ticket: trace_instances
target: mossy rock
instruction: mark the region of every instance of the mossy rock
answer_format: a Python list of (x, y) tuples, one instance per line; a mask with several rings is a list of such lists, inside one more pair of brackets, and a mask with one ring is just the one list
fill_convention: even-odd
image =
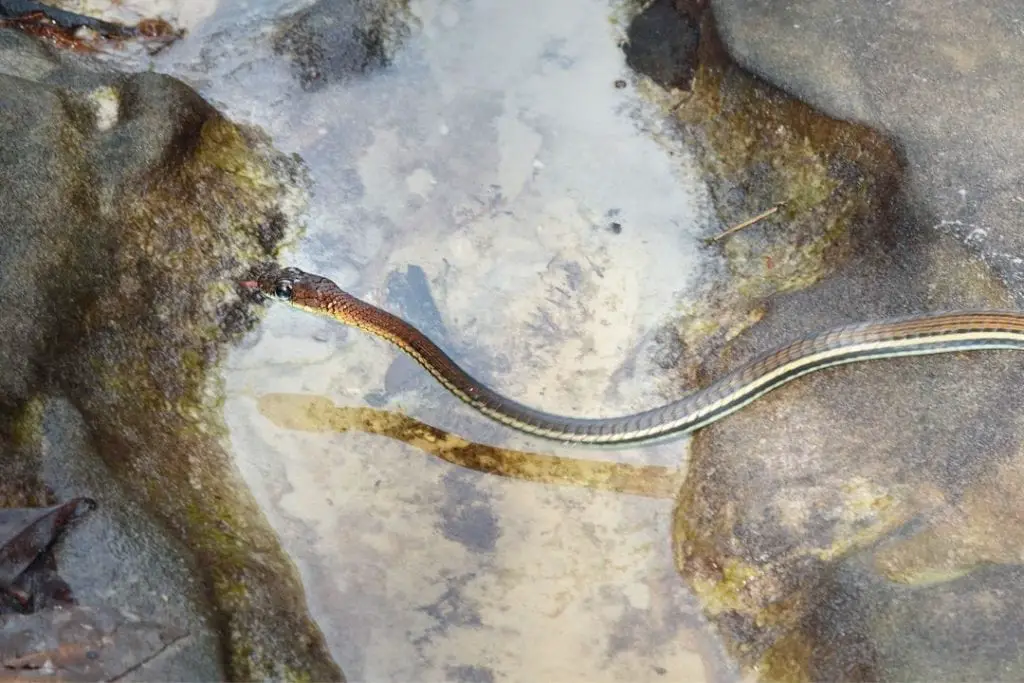
[(31, 490), (40, 488), (33, 450), (38, 444), (40, 397), (62, 396), (83, 416), (92, 443), (122, 487), (187, 549), (209, 597), (211, 619), (222, 637), (223, 667), (230, 680), (342, 680), (319, 630), (309, 617), (298, 575), (228, 455), (217, 370), (226, 345), (252, 326), (254, 314), (236, 292), (237, 282), (258, 262), (274, 258), (283, 239), (296, 233), (295, 218), (304, 203), (309, 184), (299, 160), (278, 153), (261, 132), (231, 123), (183, 82), (154, 73), (122, 74), (73, 56), (52, 53), (38, 42), (9, 30), (0, 35), (0, 126), (0, 175), (3, 179), (0, 296), (0, 326), (9, 331), (12, 344), (0, 359), (0, 405), (5, 422), (5, 473), (15, 472)]
[[(766, 304), (776, 295), (811, 287), (837, 271), (854, 256), (865, 241), (875, 239), (874, 227), (889, 217), (902, 175), (902, 162), (898, 151), (887, 137), (870, 128), (832, 118), (791, 97), (736, 65), (724, 51), (712, 13), (704, 3), (660, 0), (645, 7), (634, 20), (633, 26), (650, 14), (675, 14), (679, 32), (698, 34), (692, 55), (653, 49), (635, 42), (643, 36), (631, 30), (626, 55), (652, 53), (687, 62), (690, 81), (667, 91), (646, 80), (639, 89), (678, 122), (683, 141), (694, 150), (723, 232), (762, 216), (747, 227), (725, 235), (707, 235), (707, 248), (722, 259), (718, 273), (709, 268), (707, 286), (680, 307), (676, 332), (690, 353), (682, 378), (691, 382), (698, 376), (698, 365), (761, 318)], [(651, 62), (648, 66), (654, 80), (670, 67)]]

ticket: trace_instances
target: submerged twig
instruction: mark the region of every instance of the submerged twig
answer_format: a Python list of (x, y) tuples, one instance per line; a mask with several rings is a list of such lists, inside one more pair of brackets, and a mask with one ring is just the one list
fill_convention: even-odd
[(777, 212), (782, 205), (786, 202), (779, 202), (769, 209), (749, 219), (729, 228), (715, 236), (705, 239), (705, 243), (714, 243), (730, 235), (753, 225)]

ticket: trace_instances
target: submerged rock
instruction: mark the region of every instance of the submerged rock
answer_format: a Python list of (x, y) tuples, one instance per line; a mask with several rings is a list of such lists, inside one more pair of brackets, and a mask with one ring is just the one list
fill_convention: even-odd
[(305, 89), (315, 90), (331, 83), (344, 82), (352, 78), (368, 74), (387, 66), (398, 44), (408, 36), (408, 23), (413, 19), (404, 0), (322, 0), (282, 21), (275, 43), (275, 49), (291, 59), (297, 78)]
[[(5, 507), (41, 504), (51, 483), (65, 496), (118, 497), (120, 511), (102, 518), (103, 532), (89, 553), (105, 585), (71, 586), (79, 596), (132, 596), (163, 612), (159, 621), (189, 628), (192, 668), (170, 670), (191, 678), (340, 680), (341, 674), (307, 613), (300, 580), (225, 452), (215, 371), (224, 345), (250, 326), (252, 318), (234, 285), (254, 263), (272, 258), (304, 200), (306, 178), (298, 162), (275, 151), (260, 132), (232, 124), (182, 82), (154, 73), (122, 74), (70, 55), (60, 55), (25, 35), (0, 29), (0, 293), (0, 327), (6, 334), (0, 357), (0, 448), (5, 476), (0, 491)], [(118, 571), (118, 566), (167, 566), (166, 552), (177, 552), (175, 571)], [(152, 539), (136, 546), (127, 560), (117, 560), (124, 539)], [(40, 469), (60, 453), (60, 468)], [(147, 565), (139, 555), (158, 553)]]

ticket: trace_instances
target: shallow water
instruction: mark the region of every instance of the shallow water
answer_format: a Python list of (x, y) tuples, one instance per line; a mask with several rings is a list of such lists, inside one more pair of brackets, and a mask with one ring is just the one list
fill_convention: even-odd
[[(301, 6), (233, 1), (153, 7), (191, 29), (188, 38), (154, 59), (154, 67), (191, 83), (232, 118), (265, 127), (279, 148), (303, 156), (316, 183), (306, 234), (283, 261), (327, 276), (359, 296), (402, 315), (428, 333), (479, 378), (520, 401), (557, 413), (598, 416), (648, 408), (675, 393), (656, 363), (658, 334), (701, 275), (696, 236), (706, 231), (707, 200), (690, 156), (637, 93), (622, 57), (616, 7), (600, 0), (413, 2), (414, 27), (392, 67), (361, 80), (311, 93), (301, 90), (284, 60), (268, 50), (273, 19)], [(571, 482), (533, 475), (542, 466), (526, 457), (517, 478), (481, 473), (439, 460), (429, 446), (347, 429), (345, 407), (373, 407), (410, 416), (475, 442), (606, 464), (665, 466), (671, 477), (683, 464), (684, 442), (620, 452), (573, 450), (512, 433), (467, 410), (393, 347), (336, 323), (277, 306), (227, 364), (225, 414), (238, 464), (301, 572), (312, 609), (349, 681), (688, 680), (717, 679), (714, 649), (672, 564), (670, 537), (672, 499), (665, 491), (643, 495), (587, 487), (587, 467)]]

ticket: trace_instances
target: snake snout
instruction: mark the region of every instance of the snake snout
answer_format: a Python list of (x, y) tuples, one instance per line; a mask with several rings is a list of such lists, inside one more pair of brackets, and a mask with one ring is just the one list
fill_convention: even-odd
[(241, 291), (240, 293), (242, 297), (259, 304), (264, 303), (267, 297), (260, 286), (259, 280), (242, 280), (237, 283)]

